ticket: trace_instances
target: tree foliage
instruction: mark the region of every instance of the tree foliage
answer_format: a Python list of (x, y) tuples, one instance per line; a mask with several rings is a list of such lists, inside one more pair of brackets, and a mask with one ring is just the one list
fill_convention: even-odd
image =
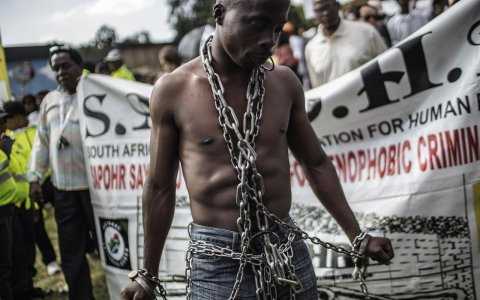
[[(183, 36), (194, 28), (208, 24), (213, 24), (214, 22), (212, 9), (215, 2), (215, 0), (167, 0), (170, 7), (170, 15), (169, 20), (177, 34), (175, 41), (178, 42)], [(292, 6), (290, 10), (289, 19), (291, 21), (295, 24), (297, 28), (308, 28), (314, 24), (310, 21), (306, 20), (302, 6)]]
[(136, 32), (122, 40), (121, 43), (134, 44), (146, 44), (151, 43), (151, 41), (150, 32), (146, 30), (141, 30), (143, 31)]
[(94, 39), (94, 42), (97, 48), (102, 49), (110, 49), (113, 45), (116, 41), (117, 43), (118, 37), (116, 31), (114, 28), (108, 25), (104, 24), (96, 31)]
[(214, 20), (212, 10), (215, 0), (167, 0), (170, 7), (170, 15), (169, 20), (173, 26), (177, 33), (176, 40), (177, 42), (187, 33), (193, 29), (208, 24), (213, 24)]
[(307, 29), (315, 25), (313, 20), (307, 20), (305, 17), (305, 13), (303, 7), (303, 6), (298, 5), (296, 6), (292, 5), (289, 12), (288, 20), (293, 23), (296, 27), (297, 29), (300, 28)]

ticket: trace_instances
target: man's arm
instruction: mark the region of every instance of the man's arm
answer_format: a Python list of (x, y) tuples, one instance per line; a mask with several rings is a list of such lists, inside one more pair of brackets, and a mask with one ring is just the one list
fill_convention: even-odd
[(292, 86), (293, 93), (292, 96), (293, 101), (291, 111), (290, 121), (287, 134), (288, 142), (291, 151), (302, 167), (313, 191), (330, 214), (334, 217), (345, 232), (351, 241), (361, 232), (358, 224), (346, 200), (344, 193), (333, 165), (323, 150), (315, 134), (306, 114), (304, 95), (299, 83), (295, 82)]
[[(361, 233), (359, 225), (350, 207), (347, 202), (341, 185), (334, 167), (330, 160), (323, 150), (315, 134), (306, 114), (305, 105), (304, 93), (300, 84), (293, 74), (288, 74), (288, 82), (292, 82), (292, 105), (289, 126), (287, 134), (288, 142), (291, 151), (302, 167), (313, 191), (327, 210), (335, 219), (347, 235), (352, 243), (356, 236)], [(383, 262), (388, 262), (393, 256), (393, 252), (389, 239), (379, 238), (371, 238), (366, 249), (366, 254), (376, 260)]]
[(143, 209), (144, 231), (145, 240), (144, 247), (144, 251), (145, 267), (149, 273), (156, 276), (164, 244), (173, 218), (175, 206), (176, 179), (179, 161), (178, 154), (178, 132), (174, 120), (172, 100), (175, 96), (170, 92), (174, 90), (170, 85), (174, 84), (166, 75), (157, 82), (151, 96), (150, 105), (152, 124), (150, 143), (150, 169), (148, 178), (144, 187), (143, 196)]
[(40, 202), (42, 199), (42, 192), (40, 183), (49, 169), (49, 133), (47, 121), (47, 114), (46, 110), (49, 100), (47, 95), (42, 103), (40, 107), (38, 124), (32, 148), (28, 165), (27, 178), (30, 183), (30, 198), (35, 201)]
[(47, 97), (42, 103), (40, 107), (39, 115), (39, 119), (30, 157), (29, 162), (28, 179), (33, 182), (40, 181), (43, 177), (47, 171), (49, 167), (49, 133), (47, 121), (47, 117), (46, 108), (48, 100), (47, 101)]
[(371, 29), (371, 37), (370, 41), (371, 53), (372, 59), (373, 59), (387, 50), (387, 47), (385, 42), (377, 30), (372, 26)]
[[(176, 178), (179, 164), (178, 149), (178, 132), (174, 120), (173, 104), (176, 99), (175, 95), (178, 91), (170, 75), (164, 75), (155, 85), (150, 100), (150, 108), (152, 123), (150, 142), (150, 160), (149, 175), (145, 183), (142, 197), (143, 203), (144, 243), (144, 267), (152, 276), (157, 276), (159, 264), (167, 235), (171, 225), (175, 208)], [(148, 294), (146, 290), (136, 282), (132, 283), (122, 291), (122, 299), (133, 299), (138, 300), (151, 299), (152, 295)]]
[(310, 86), (313, 88), (318, 86), (317, 81), (317, 79), (315, 71), (313, 67), (313, 64), (311, 60), (312, 53), (311, 52), (311, 46), (308, 45), (313, 42), (311, 41), (306, 45), (305, 50), (305, 62), (307, 69), (308, 74), (310, 81)]

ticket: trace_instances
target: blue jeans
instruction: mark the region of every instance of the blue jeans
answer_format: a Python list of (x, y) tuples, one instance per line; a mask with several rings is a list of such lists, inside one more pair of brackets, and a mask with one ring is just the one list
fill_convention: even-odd
[[(191, 272), (192, 287), (191, 294), (192, 300), (224, 300), (228, 299), (232, 291), (240, 261), (228, 258), (218, 257), (211, 257), (199, 254), (194, 254), (192, 259)], [(292, 261), (295, 267), (295, 272), (303, 286), (303, 290), (296, 294), (296, 300), (318, 300), (316, 278), (311, 260), (305, 243), (302, 239), (292, 243), (294, 254)], [(240, 252), (240, 237), (239, 233), (223, 229), (203, 226), (195, 224), (191, 224), (190, 231), (192, 240), (203, 240), (221, 247), (227, 247), (236, 251)], [(240, 287), (240, 300), (256, 300), (254, 275), (250, 266), (247, 263), (242, 283)], [(290, 289), (281, 286), (277, 286), (277, 300), (290, 299)], [(276, 230), (276, 233), (284, 239), (287, 234), (282, 230)]]

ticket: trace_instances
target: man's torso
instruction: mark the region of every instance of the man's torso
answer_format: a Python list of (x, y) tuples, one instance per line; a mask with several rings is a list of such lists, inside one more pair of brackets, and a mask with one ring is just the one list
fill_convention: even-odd
[[(42, 129), (47, 131), (48, 138), (49, 160), (52, 171), (52, 180), (57, 188), (69, 190), (76, 190), (88, 188), (81, 136), (77, 102), (77, 95), (70, 95), (56, 90), (51, 92), (45, 97), (40, 114), (40, 118), (44, 118), (44, 123), (47, 127)], [(59, 149), (59, 140), (62, 135), (69, 143)]]
[[(181, 69), (179, 74), (185, 78), (184, 85), (178, 92), (178, 97), (175, 101), (175, 110), (174, 117), (178, 132), (179, 155), (191, 202), (193, 221), (198, 224), (235, 230), (239, 209), (235, 206), (236, 187), (239, 182), (233, 168), (221, 128), (219, 127), (218, 114), (215, 108), (211, 88), (198, 58)], [(264, 105), (260, 133), (256, 140), (257, 168), (263, 177), (266, 191), (263, 200), (272, 212), (283, 218), (289, 214), (291, 196), (287, 136), (293, 92), (289, 88), (289, 84), (282, 84), (282, 71), (266, 72)], [(246, 85), (241, 87), (234, 83), (224, 82), (226, 100), (234, 109), (241, 124), (246, 106)]]
[(317, 34), (306, 46), (306, 57), (309, 68), (314, 74), (311, 74), (312, 85), (316, 87), (328, 82), (362, 65), (373, 58), (372, 50), (372, 32), (374, 28), (368, 28), (368, 25), (358, 22), (354, 22), (342, 20), (340, 26), (334, 34), (330, 37), (325, 37), (320, 26)]

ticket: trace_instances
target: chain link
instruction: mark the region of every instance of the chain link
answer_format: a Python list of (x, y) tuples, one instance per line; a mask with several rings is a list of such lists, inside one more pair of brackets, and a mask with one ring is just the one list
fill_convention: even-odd
[[(218, 121), (222, 131), (230, 157), (231, 164), (236, 172), (238, 181), (235, 203), (239, 208), (239, 217), (237, 221), (238, 230), (241, 235), (239, 253), (227, 247), (220, 247), (204, 241), (190, 241), (186, 257), (187, 299), (191, 299), (191, 291), (192, 287), (191, 276), (193, 255), (200, 255), (230, 258), (239, 261), (239, 268), (236, 275), (234, 285), (229, 300), (234, 300), (238, 298), (244, 272), (247, 265), (251, 266), (254, 274), (257, 300), (277, 299), (277, 285), (289, 287), (291, 299), (295, 299), (295, 294), (302, 290), (302, 285), (295, 272), (295, 268), (292, 262), (293, 254), (292, 243), (297, 237), (306, 240), (330, 250), (350, 256), (357, 262), (364, 259), (364, 255), (354, 248), (350, 250), (311, 236), (297, 226), (281, 219), (267, 209), (262, 200), (264, 193), (263, 179), (256, 167), (256, 159), (255, 142), (260, 130), (263, 112), (263, 103), (265, 92), (264, 82), (265, 78), (264, 68), (260, 67), (254, 69), (251, 75), (246, 94), (247, 103), (241, 126), (234, 110), (227, 102), (224, 97), (225, 90), (220, 78), (213, 68), (213, 56), (211, 51), (212, 37), (210, 37), (203, 46), (201, 50), (201, 58), (214, 98), (214, 105), (218, 113)], [(287, 230), (288, 234), (287, 241), (283, 242), (279, 240), (272, 241), (271, 236), (278, 238), (273, 232), (269, 231), (271, 227), (271, 221)], [(362, 273), (360, 277), (362, 290), (368, 298), (368, 292), (365, 282), (365, 278)], [(252, 249), (253, 243), (260, 246), (257, 250)], [(256, 219), (252, 222), (252, 216)]]

